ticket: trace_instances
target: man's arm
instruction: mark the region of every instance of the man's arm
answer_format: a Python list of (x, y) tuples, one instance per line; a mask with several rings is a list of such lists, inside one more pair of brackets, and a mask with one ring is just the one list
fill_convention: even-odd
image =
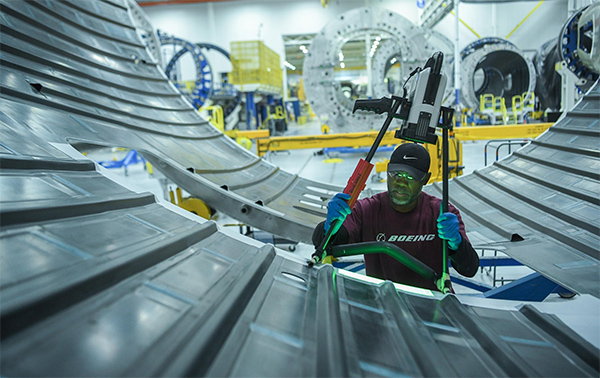
[[(349, 240), (349, 234), (346, 228), (342, 225), (336, 234), (332, 236), (332, 237), (329, 243), (330, 246), (337, 245), (348, 244)], [(325, 233), (324, 229), (325, 221), (318, 223), (313, 232), (312, 239), (313, 244), (315, 247), (319, 247), (325, 237)]]
[(456, 269), (457, 272), (464, 276), (469, 277), (473, 277), (477, 272), (479, 265), (479, 257), (477, 253), (474, 249), (471, 244), (467, 239), (463, 237), (461, 242), (457, 250), (450, 249), (448, 254), (452, 262), (452, 266)]

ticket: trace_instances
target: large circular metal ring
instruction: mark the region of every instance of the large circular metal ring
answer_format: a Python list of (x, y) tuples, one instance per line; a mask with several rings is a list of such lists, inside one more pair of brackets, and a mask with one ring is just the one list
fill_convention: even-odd
[[(580, 17), (579, 21), (578, 36), (579, 44), (577, 48), (579, 58), (587, 68), (595, 74), (595, 78), (598, 79), (598, 75), (600, 75), (600, 2), (595, 2), (595, 3), (586, 8)], [(594, 82), (594, 77), (591, 77), (590, 81)]]
[(195, 108), (199, 109), (210, 96), (212, 92), (212, 72), (209, 64), (198, 46), (179, 38), (173, 37), (159, 31), (158, 35), (162, 45), (175, 45), (182, 48), (174, 55), (165, 68), (165, 72), (168, 77), (171, 77), (171, 73), (177, 60), (184, 54), (189, 52), (193, 58), (196, 70), (196, 77), (195, 86), (190, 99)]
[[(391, 42), (397, 46), (390, 48), (398, 51), (407, 62), (421, 59), (422, 65), (434, 51), (433, 47), (428, 43), (422, 30), (418, 28), (407, 19), (394, 12), (379, 8), (359, 8), (340, 15), (319, 32), (312, 42), (303, 66), (303, 76), (305, 92), (313, 111), (317, 114), (322, 122), (328, 124), (330, 128), (336, 132), (344, 132), (361, 131), (380, 128), (382, 123), (382, 116), (360, 110), (352, 115), (353, 101), (344, 95), (340, 83), (334, 80), (334, 68), (339, 64), (338, 53), (346, 42), (367, 33), (387, 35), (386, 43)], [(382, 58), (374, 62), (378, 65), (372, 69), (382, 79), (385, 74), (386, 59)], [(377, 86), (378, 95), (386, 91), (384, 87)]]
[(559, 52), (561, 60), (565, 62), (568, 69), (581, 79), (583, 84), (578, 87), (583, 91), (587, 91), (591, 86), (599, 77), (600, 65), (597, 52), (594, 52), (592, 47), (595, 42), (596, 46), (600, 43), (597, 39), (600, 32), (598, 30), (598, 21), (600, 10), (600, 4), (597, 3), (580, 9), (567, 21), (561, 30), (559, 38)]
[[(402, 41), (392, 40), (388, 40), (381, 44), (377, 50), (373, 58), (373, 62), (372, 81), (374, 97), (378, 98), (391, 95), (402, 95), (401, 87), (412, 71), (418, 67), (422, 67), (424, 62), (436, 51), (440, 51), (444, 54), (443, 71), (446, 75), (448, 79), (443, 98), (442, 104), (449, 106), (454, 104), (454, 72), (453, 44), (449, 39), (440, 33), (430, 30), (423, 32), (426, 42), (424, 48), (416, 52), (418, 55), (425, 54), (421, 56), (411, 54), (410, 46)], [(400, 59), (400, 72), (399, 83), (392, 80), (386, 80), (387, 71)], [(422, 32), (419, 28), (414, 30), (418, 32)]]
[(512, 108), (512, 96), (522, 95), (527, 92), (534, 92), (536, 81), (536, 72), (531, 60), (527, 57), (515, 46), (510, 42), (496, 38), (486, 38), (473, 42), (462, 51), (461, 76), (461, 100), (462, 104), (472, 109), (479, 109), (480, 99), (481, 94), (491, 94), (497, 97), (503, 97), (507, 108)]

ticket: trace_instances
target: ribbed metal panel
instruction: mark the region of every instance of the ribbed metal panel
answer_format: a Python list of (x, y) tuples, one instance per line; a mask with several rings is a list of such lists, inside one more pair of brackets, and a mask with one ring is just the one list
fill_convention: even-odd
[[(450, 201), (460, 208), (472, 241), (483, 248), (497, 249), (508, 254), (565, 287), (577, 292), (600, 297), (600, 84), (596, 83), (590, 92), (570, 111), (552, 127), (530, 144), (520, 149), (508, 157), (470, 175), (453, 179), (450, 183)], [(436, 184), (425, 189), (431, 193), (440, 195), (442, 186)]]
[[(327, 199), (341, 188), (303, 179), (280, 170), (241, 147), (203, 120), (194, 109), (172, 86), (141, 44), (129, 18), (126, 2), (4, 1), (2, 5), (2, 76), (0, 80), (3, 100), (2, 115), (17, 124), (26, 117), (29, 127), (46, 141), (75, 143), (80, 142), (136, 149), (189, 193), (204, 200), (211, 206), (260, 229), (309, 243), (312, 227), (325, 216), (322, 198)], [(198, 174), (189, 174), (187, 168), (193, 168)]]
[[(287, 174), (240, 149), (199, 118), (154, 65), (138, 61), (148, 59), (129, 21), (125, 1), (2, 1), (0, 136), (0, 368), (1, 376), (515, 376), (599, 376), (598, 343), (578, 325), (584, 321), (597, 334), (600, 300), (585, 294), (567, 303), (525, 304), (398, 289), (390, 283), (369, 283), (327, 266), (309, 269), (301, 259), (245, 237), (222, 232), (214, 222), (200, 222), (180, 209), (158, 203), (151, 194), (132, 192), (102, 175), (91, 161), (67, 152), (67, 142), (125, 146), (137, 149), (181, 184), (211, 194), (259, 226), (287, 236), (307, 235), (318, 218), (311, 205), (299, 204), (307, 192), (319, 196), (327, 188)], [(536, 144), (505, 161), (486, 169), (489, 173), (468, 176), (452, 182), (453, 200), (465, 209), (474, 240), (507, 244), (513, 235), (521, 234), (524, 260), (543, 242), (558, 251), (545, 260), (550, 271), (558, 258), (566, 258), (564, 270), (583, 277), (593, 294), (594, 277), (585, 277), (573, 256), (598, 264), (593, 247), (594, 214), (586, 211), (587, 203), (598, 207), (596, 179), (590, 172), (598, 146), (560, 130), (545, 134)], [(513, 187), (523, 182), (548, 191), (563, 181), (570, 197), (569, 208), (550, 211), (551, 191), (531, 203), (519, 197), (534, 189)], [(279, 191), (255, 191), (264, 180), (273, 180)], [(577, 112), (595, 111), (599, 105), (579, 105)], [(564, 180), (555, 178), (557, 164), (564, 165)], [(571, 125), (571, 129), (591, 127), (592, 120)], [(550, 221), (567, 225), (565, 230), (552, 229)], [(488, 198), (495, 192), (506, 193), (495, 202)], [(523, 160), (532, 168), (520, 174)], [(545, 149), (564, 156), (554, 160)], [(193, 167), (204, 173), (193, 174), (184, 168)], [(538, 154), (537, 160), (520, 157)]]

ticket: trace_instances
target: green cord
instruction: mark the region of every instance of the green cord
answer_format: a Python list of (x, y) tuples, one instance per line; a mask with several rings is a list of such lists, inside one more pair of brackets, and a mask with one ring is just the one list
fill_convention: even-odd
[(336, 274), (336, 269), (334, 269), (332, 277), (333, 283), (333, 285), (334, 295), (337, 296), (337, 289), (336, 282), (336, 278), (337, 272)]

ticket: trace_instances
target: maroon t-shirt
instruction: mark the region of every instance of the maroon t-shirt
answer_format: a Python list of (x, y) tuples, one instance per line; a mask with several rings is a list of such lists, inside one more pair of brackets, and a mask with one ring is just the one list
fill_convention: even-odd
[[(396, 245), (424, 263), (441, 275), (442, 269), (443, 244), (437, 233), (437, 219), (440, 213), (441, 199), (421, 191), (416, 208), (407, 213), (398, 212), (392, 208), (387, 191), (370, 197), (357, 201), (351, 213), (342, 224), (349, 232), (349, 244), (354, 243), (374, 241), (386, 241)], [(366, 275), (399, 283), (436, 290), (434, 283), (429, 282), (393, 258), (385, 254), (365, 254)], [(459, 212), (453, 205), (449, 204), (449, 211), (457, 215), (460, 225), (461, 236), (468, 241), (463, 223)]]

